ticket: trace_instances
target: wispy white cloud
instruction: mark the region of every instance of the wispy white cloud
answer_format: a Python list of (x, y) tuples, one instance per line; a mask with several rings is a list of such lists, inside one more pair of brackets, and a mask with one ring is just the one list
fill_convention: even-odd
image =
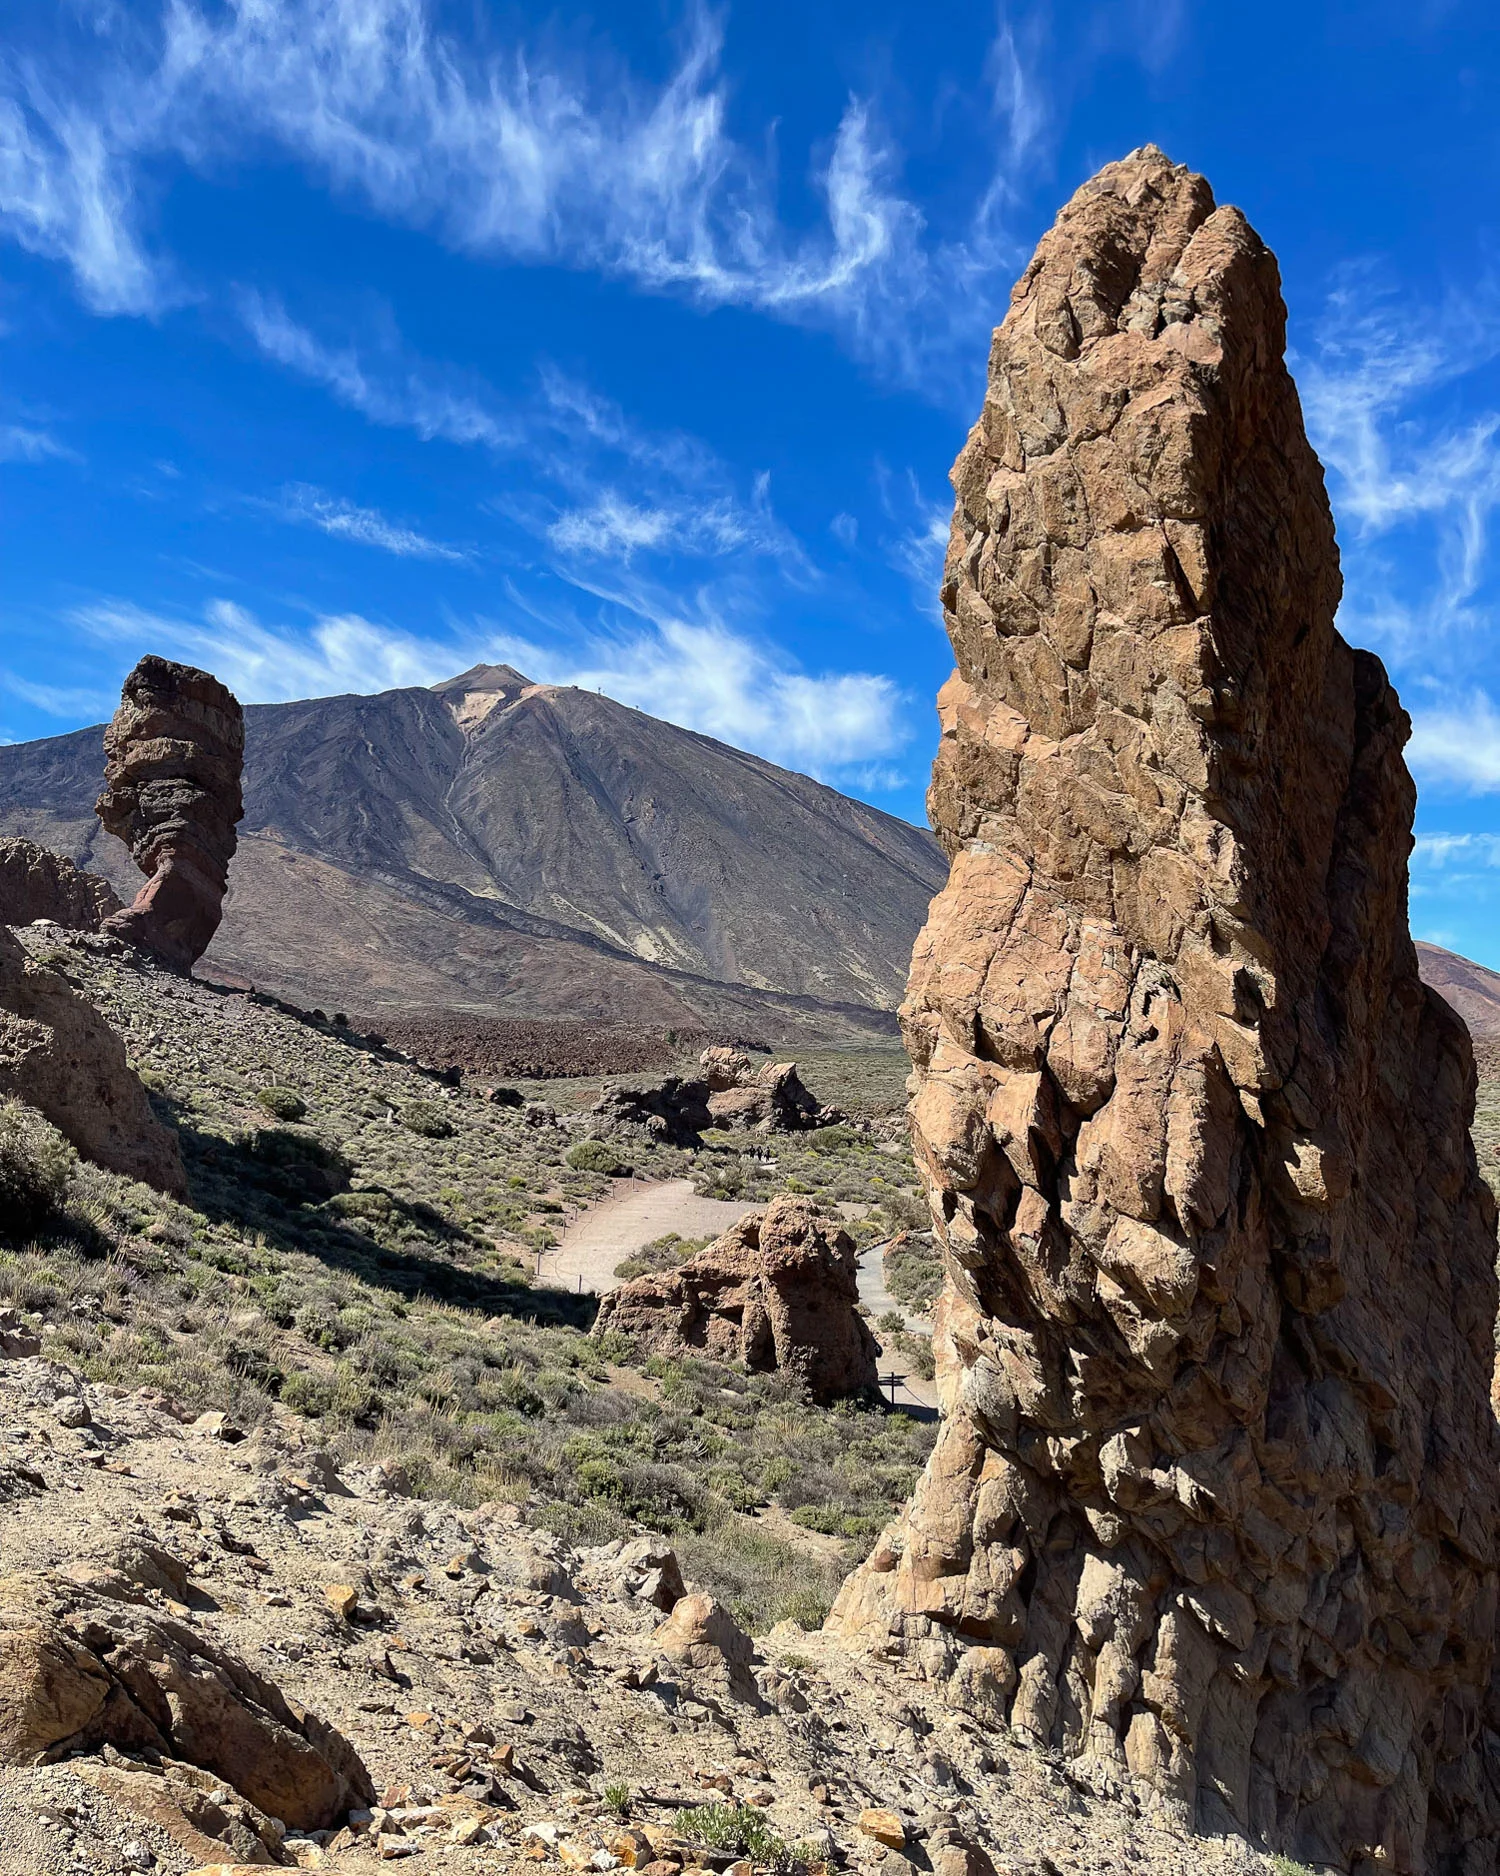
[[(1327, 468), (1335, 511), (1359, 551), (1349, 559), (1350, 587), (1344, 614), (1354, 629), (1400, 653), (1437, 634), (1483, 621), (1473, 602), (1487, 575), (1493, 517), (1500, 506), (1500, 410), (1475, 410), (1470, 397), (1459, 415), (1441, 393), (1500, 356), (1500, 292), (1489, 286), (1439, 306), (1400, 303), (1382, 288), (1369, 267), (1347, 274), (1332, 294), (1310, 355), (1295, 361), (1310, 434)], [(1415, 527), (1429, 531), (1430, 576), (1420, 597), (1396, 593), (1375, 544), (1381, 537)]]
[(133, 127), (121, 116), (121, 93), (140, 89), (133, 73), (120, 86), (111, 84), (93, 113), (64, 75), (50, 79), (35, 68), (0, 64), (0, 223), (21, 246), (34, 253), (69, 264), (82, 298), (93, 310), (107, 314), (137, 314), (158, 311), (176, 296), (170, 264), (147, 258), (136, 231), (134, 156), (143, 124)]
[(804, 181), (822, 210), (814, 226), (783, 216), (773, 133), (739, 140), (728, 129), (728, 84), (721, 70), (722, 16), (699, 6), (687, 14), (677, 66), (661, 84), (644, 84), (602, 48), (572, 48), (566, 57), (518, 42), (489, 54), (437, 28), (426, 0), (163, 0), (159, 14), (99, 9), (92, 61), (58, 54), (53, 68), (0, 66), (0, 223), (28, 247), (68, 262), (87, 301), (102, 312), (154, 312), (181, 292), (143, 234), (142, 181), (171, 161), (206, 168), (260, 145), (280, 148), (335, 191), (476, 256), (583, 269), (712, 306), (731, 304), (838, 331), (859, 356), (915, 378), (932, 349), (981, 330), (1018, 256), (998, 211), (1012, 179), (1003, 170), (1029, 160), (1046, 120), (1041, 89), (1014, 25), (1002, 24), (990, 64), (997, 167), (964, 228), (940, 239), (901, 184), (901, 158), (868, 98), (851, 97), (813, 156)]
[(23, 425), (0, 425), (0, 461), (34, 463), (49, 460), (81, 461), (79, 454), (47, 431)]
[(333, 537), (376, 548), (399, 557), (463, 562), (472, 557), (465, 552), (391, 520), (377, 510), (364, 507), (306, 484), (293, 484), (284, 489), (276, 502), (264, 504), (285, 521), (309, 525)]
[(881, 507), (893, 530), (881, 544), (887, 563), (910, 582), (923, 609), (936, 617), (941, 576), (949, 541), (952, 511), (951, 501), (929, 499), (913, 471), (898, 477), (879, 464), (876, 478)]
[(69, 620), (99, 641), (127, 647), (133, 656), (152, 650), (177, 655), (215, 673), (245, 702), (275, 702), (350, 692), (361, 693), (432, 684), (477, 661), (476, 639), (456, 635), (448, 641), (427, 640), (350, 614), (320, 617), (307, 633), (272, 630), (237, 603), (219, 599), (208, 603), (200, 620), (153, 612), (125, 601), (104, 601), (77, 608)]
[(546, 530), (551, 545), (578, 556), (629, 561), (637, 551), (716, 557), (740, 553), (800, 557), (792, 539), (770, 510), (768, 478), (757, 479), (751, 502), (746, 505), (725, 494), (706, 498), (688, 491), (675, 491), (646, 503), (633, 501), (612, 487), (601, 491), (584, 506), (565, 510)]
[(0, 686), (21, 700), (56, 718), (74, 721), (96, 717), (112, 710), (117, 699), (106, 692), (87, 687), (74, 687), (40, 684), (0, 668)]
[[(698, 440), (678, 432), (647, 432), (634, 425), (619, 406), (553, 366), (543, 367), (534, 396), (508, 404), (483, 382), (455, 383), (439, 368), (409, 355), (389, 321), (375, 343), (365, 349), (329, 342), (259, 295), (245, 294), (240, 305), (246, 329), (263, 353), (286, 368), (324, 387), (340, 402), (382, 425), (410, 429), (425, 439), (484, 448), (497, 455), (524, 458), (555, 491), (547, 498), (509, 493), (493, 505), (569, 558), (628, 561), (641, 552), (715, 558), (736, 554), (773, 557), (799, 578), (812, 572), (799, 545), (773, 512), (767, 475), (756, 475), (747, 497), (737, 493), (727, 467)], [(419, 552), (392, 545), (389, 526), (358, 511), (340, 513), (325, 507), (298, 517), (394, 551)], [(627, 470), (632, 493), (621, 492), (618, 477)]]
[(440, 638), (425, 638), (354, 615), (324, 616), (305, 632), (273, 629), (237, 603), (215, 599), (197, 619), (172, 616), (115, 600), (77, 608), (69, 620), (97, 640), (124, 648), (132, 657), (150, 649), (177, 655), (214, 671), (245, 702), (284, 701), (311, 696), (433, 684), (478, 661), (507, 662), (539, 681), (596, 689), (654, 715), (785, 764), (826, 776), (891, 756), (906, 743), (902, 695), (888, 677), (870, 673), (806, 673), (770, 642), (735, 629), (710, 613), (692, 619), (670, 611), (648, 613), (639, 593), (620, 603), (631, 612), (628, 623), (587, 629), (570, 619), (543, 636), (523, 634), (484, 620)]
[(505, 635), (496, 642), (495, 653), (539, 680), (596, 689), (654, 715), (823, 778), (895, 751), (906, 741), (901, 692), (887, 676), (867, 673), (804, 673), (772, 644), (736, 631), (714, 618), (694, 620), (663, 613), (637, 627), (549, 645)]
[(1447, 784), (1472, 793), (1500, 792), (1500, 710), (1485, 692), (1477, 690), (1466, 697), (1413, 712), (1413, 732), (1406, 755), (1418, 782)]
[(240, 296), (239, 309), (247, 330), (262, 352), (281, 366), (327, 389), (336, 399), (381, 426), (410, 429), (426, 440), (440, 439), (459, 445), (504, 450), (519, 442), (519, 432), (501, 417), (482, 393), (443, 382), (430, 366), (403, 358), (397, 343), (389, 341), (373, 362), (352, 346), (330, 345), (289, 315), (280, 302), (250, 291)]
[(1470, 833), (1422, 834), (1416, 838), (1412, 859), (1412, 866), (1433, 870), (1478, 865), (1500, 869), (1500, 834)]

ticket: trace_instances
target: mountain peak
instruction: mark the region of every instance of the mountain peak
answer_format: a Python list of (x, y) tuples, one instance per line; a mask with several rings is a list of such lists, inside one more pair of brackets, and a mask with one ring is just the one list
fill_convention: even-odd
[(469, 670), (431, 687), (432, 691), (446, 703), (459, 727), (467, 731), (479, 727), (499, 705), (509, 702), (526, 690), (533, 688), (530, 680), (508, 665), (477, 664)]

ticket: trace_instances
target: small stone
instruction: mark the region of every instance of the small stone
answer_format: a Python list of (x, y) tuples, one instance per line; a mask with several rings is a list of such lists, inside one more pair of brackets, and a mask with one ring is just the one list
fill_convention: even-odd
[(650, 1840), (641, 1830), (625, 1829), (614, 1834), (608, 1839), (607, 1847), (621, 1864), (631, 1869), (644, 1868), (654, 1860), (655, 1852)]
[(324, 1597), (329, 1610), (337, 1617), (346, 1621), (352, 1620), (358, 1607), (358, 1598), (356, 1590), (351, 1586), (343, 1584), (332, 1584), (325, 1586)]
[(203, 1437), (213, 1439), (226, 1443), (238, 1443), (244, 1439), (244, 1433), (232, 1423), (224, 1412), (211, 1411), (200, 1415), (192, 1424), (189, 1430)]
[(873, 1807), (864, 1809), (859, 1816), (857, 1827), (860, 1833), (892, 1849), (900, 1851), (905, 1848), (907, 1837), (904, 1823), (898, 1814), (888, 1809)]

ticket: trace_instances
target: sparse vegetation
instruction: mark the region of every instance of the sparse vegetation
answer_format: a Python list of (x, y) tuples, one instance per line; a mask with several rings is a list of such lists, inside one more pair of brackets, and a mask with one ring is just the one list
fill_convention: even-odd
[(288, 1087), (267, 1087), (258, 1091), (257, 1100), (262, 1109), (271, 1117), (286, 1122), (298, 1122), (305, 1118), (308, 1110), (306, 1103), (296, 1090)]
[(611, 1177), (628, 1175), (630, 1167), (625, 1157), (617, 1147), (604, 1140), (587, 1139), (572, 1147), (566, 1155), (566, 1163), (571, 1169), (597, 1173)]
[[(818, 1409), (778, 1377), (754, 1377), (710, 1361), (648, 1359), (622, 1339), (591, 1336), (592, 1300), (538, 1284), (531, 1267), (564, 1205), (586, 1204), (606, 1191), (605, 1174), (577, 1161), (578, 1134), (465, 1089), (435, 1096), (431, 1078), (349, 1031), (311, 1026), (264, 1004), (133, 972), (79, 943), (68, 966), (123, 1036), (180, 1135), (193, 1194), (186, 1206), (74, 1161), (54, 1135), (45, 1214), (0, 1253), (0, 1299), (54, 1326), (53, 1354), (95, 1380), (159, 1389), (195, 1411), (221, 1407), (248, 1428), (278, 1405), (312, 1420), (342, 1463), (399, 1457), (414, 1493), (472, 1506), (491, 1499), (523, 1502), (529, 1520), (585, 1544), (650, 1528), (670, 1534), (689, 1575), (714, 1590), (752, 1630), (789, 1618), (816, 1627), (858, 1550), (906, 1498), (931, 1445), (931, 1428), (874, 1402)], [(908, 1154), (850, 1128), (832, 1134), (712, 1141), (699, 1154), (632, 1139), (628, 1152), (651, 1177), (727, 1171), (748, 1197), (767, 1198), (800, 1173), (823, 1203), (881, 1204), (915, 1182)], [(306, 1105), (300, 1122), (268, 1113), (261, 1094), (291, 1089)], [(659, 1268), (701, 1249), (701, 1241), (665, 1238), (647, 1250)], [(589, 1085), (551, 1083), (546, 1102), (565, 1116)], [(446, 1124), (436, 1133), (412, 1128), (425, 1108)], [(636, 1375), (628, 1390), (611, 1379), (622, 1366)]]
[(453, 1123), (439, 1105), (430, 1101), (410, 1101), (401, 1111), (400, 1118), (402, 1125), (412, 1132), (429, 1139), (442, 1139), (451, 1137), (454, 1131)]
[(76, 1156), (67, 1142), (33, 1111), (15, 1102), (0, 1103), (0, 1234), (21, 1243), (40, 1231), (61, 1212)]
[(678, 1822), (682, 1836), (707, 1848), (746, 1858), (778, 1875), (805, 1867), (811, 1859), (806, 1849), (782, 1841), (762, 1812), (750, 1805), (707, 1804), (685, 1812)]
[(924, 1317), (930, 1314), (943, 1283), (944, 1273), (941, 1256), (930, 1233), (923, 1232), (890, 1247), (884, 1256), (884, 1272), (890, 1293), (911, 1313)]
[(687, 1239), (674, 1232), (670, 1232), (646, 1245), (616, 1266), (614, 1274), (625, 1282), (643, 1275), (661, 1273), (678, 1267), (712, 1240), (705, 1238)]

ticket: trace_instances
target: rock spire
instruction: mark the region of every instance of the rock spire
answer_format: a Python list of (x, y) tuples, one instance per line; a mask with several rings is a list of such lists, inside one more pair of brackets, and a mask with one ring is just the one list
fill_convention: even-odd
[(236, 826), (242, 814), (243, 712), (231, 692), (207, 672), (147, 655), (126, 678), (120, 706), (105, 733), (106, 782), (95, 809), (105, 828), (125, 842), (148, 881), (130, 907), (105, 921), (104, 927), (177, 970), (188, 971), (209, 946), (220, 922), (229, 862), (236, 848)]
[(1493, 1791), (1481, 1744), (1494, 1652), (1500, 1445), (1490, 1405), (1496, 1213), (1469, 1144), (1475, 1073), (1465, 1026), (1419, 979), (1405, 911), (1414, 793), (1401, 753), (1410, 725), (1376, 658), (1348, 647), (1333, 626), (1341, 586), (1329, 503), (1283, 358), (1285, 315), (1274, 258), (1236, 209), (1216, 207), (1207, 182), (1146, 147), (1086, 183), (1042, 241), (994, 338), (984, 409), (952, 473), (957, 499), (941, 597), (958, 667), (939, 698), (942, 735), (928, 806), (953, 868), (917, 944), (901, 1022), (915, 1066), (911, 1127), (949, 1270), (936, 1339), (945, 1423), (912, 1505), (842, 1592), (833, 1625), (905, 1656), (972, 1713), (1141, 1779), (1187, 1823), (1246, 1832), (1305, 1861), (1364, 1871), (1493, 1868)]

